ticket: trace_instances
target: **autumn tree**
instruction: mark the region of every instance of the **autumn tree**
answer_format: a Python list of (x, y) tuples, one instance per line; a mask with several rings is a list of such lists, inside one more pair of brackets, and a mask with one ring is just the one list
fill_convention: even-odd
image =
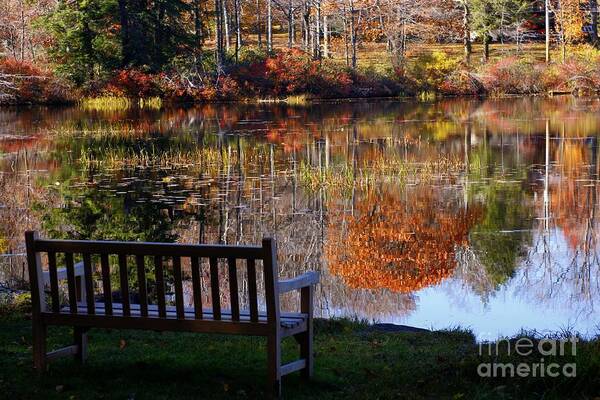
[(35, 60), (44, 55), (44, 45), (47, 38), (45, 32), (38, 29), (34, 29), (34, 23), (39, 17), (44, 15), (55, 6), (57, 0), (42, 0), (38, 1), (16, 0), (4, 0), (0, 2), (0, 56), (2, 53), (2, 47), (4, 47), (4, 55), (20, 61)]
[(580, 2), (575, 0), (558, 0), (550, 3), (551, 9), (555, 22), (555, 27), (561, 47), (562, 59), (565, 63), (567, 55), (567, 46), (584, 39), (584, 34), (582, 28), (585, 24), (585, 16), (580, 6)]
[(487, 61), (489, 58), (489, 47), (493, 37), (497, 37), (501, 39), (512, 31), (519, 28), (525, 19), (530, 13), (533, 0), (470, 0), (470, 10), (472, 18), (472, 23), (473, 31), (481, 37), (484, 47), (483, 59)]

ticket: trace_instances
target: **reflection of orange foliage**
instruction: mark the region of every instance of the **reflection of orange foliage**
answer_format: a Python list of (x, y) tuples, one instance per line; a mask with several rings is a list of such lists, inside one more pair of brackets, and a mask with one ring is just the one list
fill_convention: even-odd
[(0, 153), (11, 153), (30, 148), (35, 145), (38, 138), (34, 137), (11, 137), (8, 139), (3, 140), (0, 136)]
[(339, 236), (339, 230), (331, 229), (326, 251), (332, 273), (342, 277), (350, 287), (369, 289), (386, 288), (393, 291), (406, 293), (439, 283), (450, 275), (455, 267), (455, 251), (457, 247), (467, 243), (469, 230), (482, 215), (482, 207), (475, 207), (465, 210), (457, 204), (437, 198), (431, 190), (419, 190), (411, 194), (408, 201), (401, 200), (397, 194), (385, 193), (380, 196), (368, 195), (356, 205), (356, 216), (347, 221), (347, 235)]
[(566, 141), (556, 149), (556, 158), (560, 160), (562, 167), (560, 173), (562, 178), (552, 184), (550, 190), (551, 209), (557, 225), (563, 232), (570, 247), (574, 250), (585, 244), (586, 234), (589, 228), (589, 220), (593, 218), (596, 201), (595, 193), (597, 189), (596, 185), (590, 186), (593, 181), (590, 176), (588, 161), (592, 159), (590, 149), (580, 141)]

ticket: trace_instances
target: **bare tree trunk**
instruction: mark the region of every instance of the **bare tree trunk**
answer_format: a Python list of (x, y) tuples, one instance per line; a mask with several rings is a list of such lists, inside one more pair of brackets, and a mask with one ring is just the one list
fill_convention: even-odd
[(546, 63), (550, 63), (550, 9), (549, 0), (545, 0), (545, 57)]
[(293, 46), (296, 42), (296, 25), (295, 12), (292, 12), (291, 15), (291, 40)]
[(329, 40), (328, 23), (328, 19), (327, 15), (323, 15), (323, 57), (325, 58), (329, 58)]
[(223, 25), (223, 11), (222, 7), (223, 5), (222, 0), (215, 0), (215, 12), (216, 26), (215, 37), (216, 47), (215, 51), (216, 55), (216, 62), (218, 71), (219, 73), (223, 65), (224, 57), (224, 48)]
[(225, 48), (226, 52), (230, 51), (231, 44), (230, 31), (229, 26), (230, 24), (226, 0), (222, 0), (223, 25), (224, 25), (225, 44)]
[(20, 7), (21, 26), (20, 55), (20, 59), (22, 63), (24, 61), (25, 51), (25, 31), (26, 33), (25, 18), (24, 5), (23, 0), (19, 1)]
[(357, 42), (355, 26), (355, 22), (354, 15), (355, 11), (354, 6), (354, 1), (350, 0), (350, 32), (351, 50), (352, 50), (351, 57), (351, 68), (356, 70), (357, 64)]
[(490, 50), (490, 38), (488, 34), (486, 32), (483, 36), (483, 45), (484, 51), (483, 56), (484, 62), (487, 62), (489, 60)]
[(592, 12), (591, 13), (592, 31), (591, 35), (592, 35), (591, 41), (593, 45), (597, 46), (598, 44), (598, 4), (597, 0), (589, 0), (589, 7)]
[(321, 39), (321, 1), (317, 0), (317, 14), (315, 17), (315, 48), (314, 59), (320, 60), (322, 56)]
[(314, 55), (315, 53), (315, 45), (314, 24), (314, 17), (310, 16), (309, 17), (308, 21), (309, 21), (308, 25), (309, 29), (308, 28), (309, 38), (309, 45), (310, 53)]
[(256, 0), (256, 6), (257, 12), (256, 16), (257, 32), (257, 37), (258, 47), (262, 49), (262, 30), (261, 21), (260, 4), (260, 0)]
[(241, 24), (241, 9), (240, 0), (234, 0), (234, 7), (236, 26), (236, 33), (235, 54), (236, 62), (239, 62), (239, 55), (240, 49), (242, 45)]
[(288, 28), (288, 48), (292, 48), (294, 40), (294, 15), (293, 4), (292, 0), (289, 0), (288, 5), (289, 8), (287, 16)]
[(272, 35), (272, 0), (267, 0), (267, 49), (269, 53), (273, 50)]
[(350, 68), (350, 61), (349, 57), (350, 52), (349, 51), (349, 36), (350, 34), (348, 25), (349, 25), (347, 18), (345, 17), (346, 13), (345, 6), (344, 8), (344, 13), (343, 11), (344, 19), (344, 36), (345, 52), (346, 66)]
[(471, 32), (470, 28), (471, 24), (471, 20), (470, 9), (466, 1), (462, 3), (463, 7), (463, 33), (464, 53), (466, 62), (470, 64), (471, 52), (472, 54)]
[(195, 32), (194, 33), (197, 47), (200, 51), (202, 50), (203, 40), (203, 32), (201, 14), (202, 14), (201, 5), (201, 0), (194, 0), (194, 28)]
[(308, 51), (310, 43), (310, 6), (308, 1), (305, 1), (304, 5), (302, 25), (303, 29), (303, 47), (304, 51)]

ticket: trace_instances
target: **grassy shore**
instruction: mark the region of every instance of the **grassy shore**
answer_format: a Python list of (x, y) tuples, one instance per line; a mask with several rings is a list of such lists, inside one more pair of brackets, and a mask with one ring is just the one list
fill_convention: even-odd
[[(23, 313), (0, 318), (0, 397), (8, 399), (149, 399), (264, 398), (266, 348), (264, 339), (257, 338), (194, 334), (94, 330), (90, 332), (90, 358), (83, 368), (69, 358), (52, 363), (47, 374), (39, 377), (31, 368), (31, 323)], [(577, 363), (577, 378), (481, 378), (476, 370), (480, 363), (497, 361), (517, 363), (540, 362), (534, 357), (479, 355), (479, 346), (469, 332), (459, 330), (438, 332), (398, 333), (381, 332), (365, 324), (343, 321), (318, 321), (316, 325), (316, 357), (315, 380), (305, 385), (296, 374), (283, 378), (284, 397), (292, 399), (316, 398), (323, 399), (380, 399), (403, 398), (416, 399), (437, 398), (460, 399), (594, 398), (600, 394), (600, 340), (577, 343), (577, 356), (545, 357), (545, 363)], [(51, 328), (48, 347), (56, 348), (69, 343), (72, 331), (68, 328)], [(297, 356), (296, 347), (292, 340), (285, 340), (284, 359), (292, 359)]]

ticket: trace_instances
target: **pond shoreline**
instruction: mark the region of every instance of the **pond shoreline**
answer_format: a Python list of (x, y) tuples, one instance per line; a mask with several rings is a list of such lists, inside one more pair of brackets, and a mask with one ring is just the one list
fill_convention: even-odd
[[(451, 100), (492, 100), (501, 99), (575, 97), (580, 98), (597, 98), (600, 93), (580, 96), (573, 92), (566, 92), (556, 91), (556, 92), (524, 94), (478, 95), (447, 95), (437, 94), (429, 96), (377, 96), (328, 98), (324, 97), (305, 97), (303, 102), (291, 102), (284, 98), (280, 99), (265, 99), (253, 100), (249, 99), (225, 100), (176, 101), (160, 98), (155, 98), (161, 103), (159, 107), (144, 107), (137, 104), (140, 100), (144, 101), (144, 98), (115, 97), (114, 100), (124, 100), (132, 104), (123, 108), (151, 108), (180, 107), (184, 108), (202, 105), (287, 105), (291, 107), (300, 107), (321, 104), (345, 104), (367, 102), (372, 103), (401, 101), (413, 101), (417, 103)], [(0, 103), (0, 109), (40, 107), (53, 108), (60, 108), (80, 106), (87, 100), (92, 101), (106, 99), (103, 95), (96, 97), (86, 97), (79, 100), (60, 102), (46, 102)], [(115, 107), (116, 110), (122, 107)]]

